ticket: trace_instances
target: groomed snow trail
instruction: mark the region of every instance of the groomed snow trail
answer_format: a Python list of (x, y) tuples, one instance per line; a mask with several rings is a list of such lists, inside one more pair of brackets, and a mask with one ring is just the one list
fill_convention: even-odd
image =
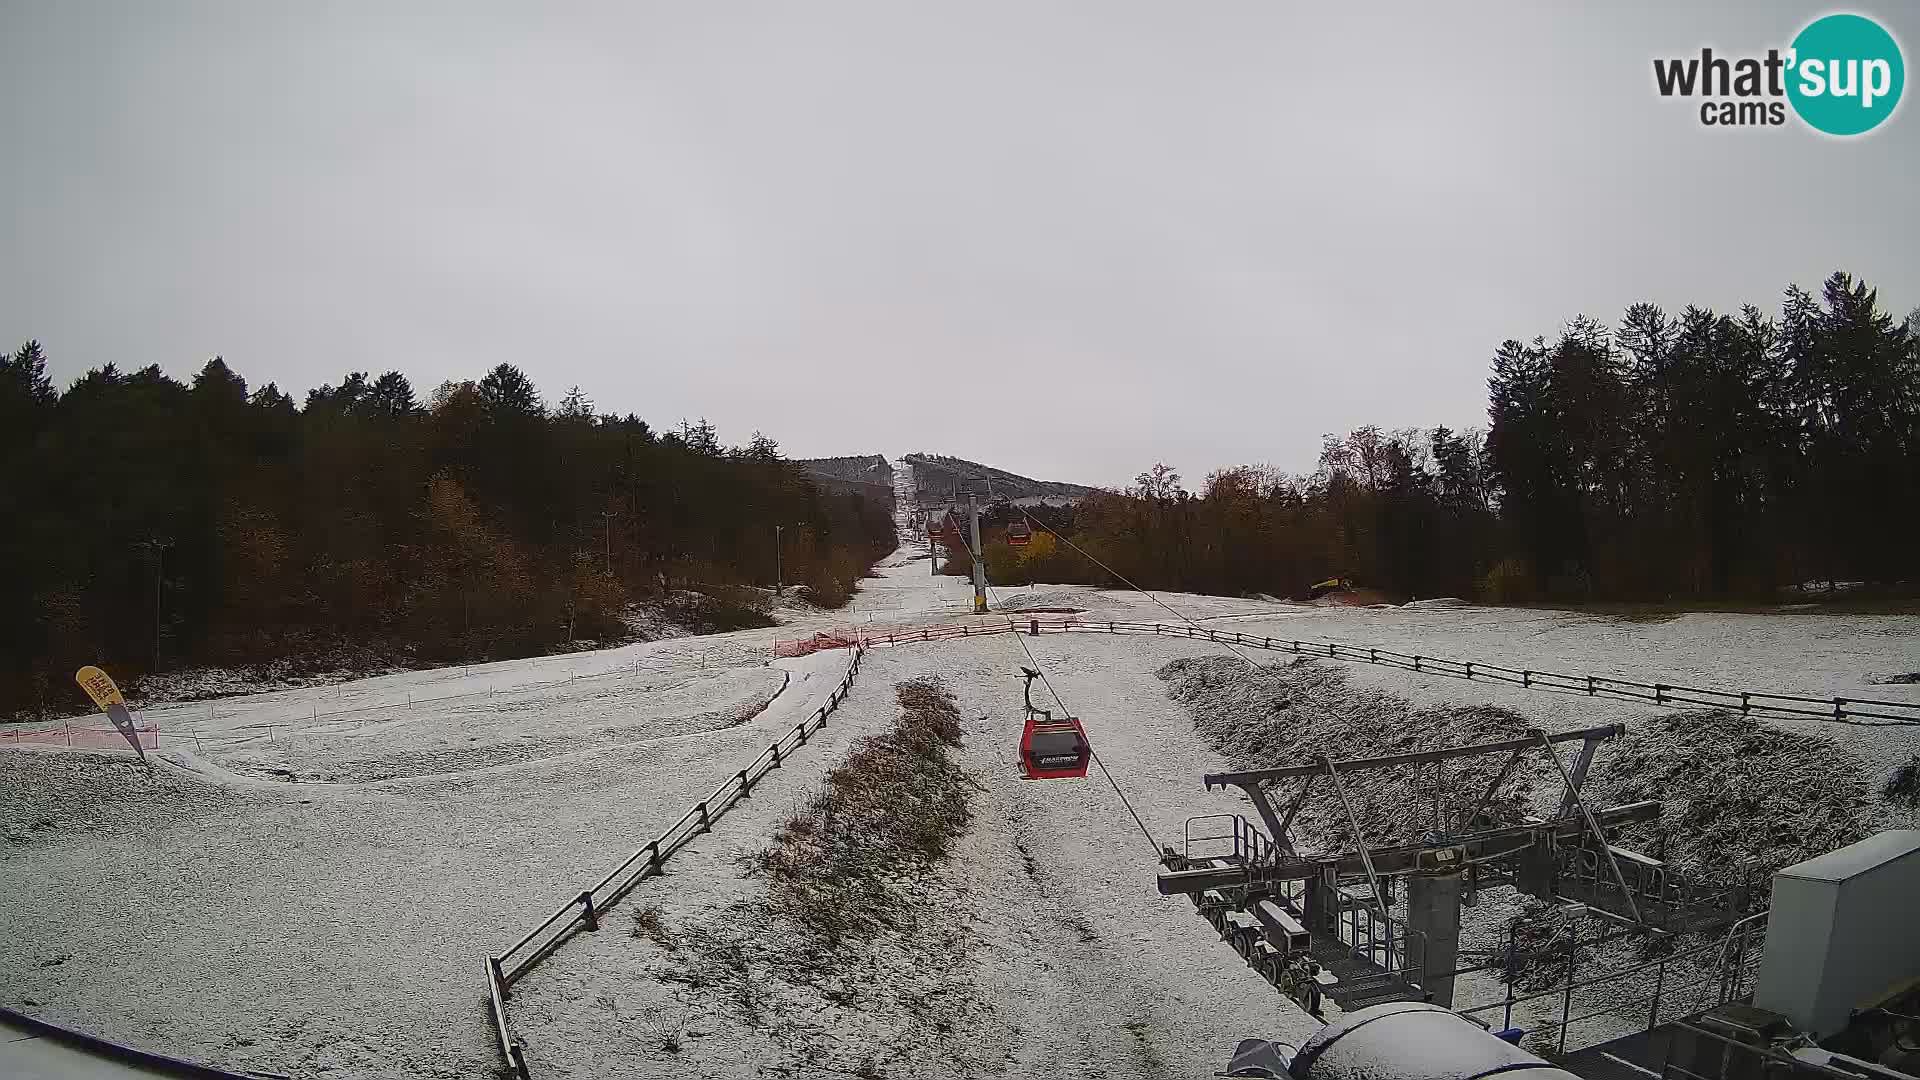
[[(512, 1013), (542, 1073), (570, 1077), (840, 1075), (872, 1065), (884, 1076), (1086, 1075), (1125, 1078), (1205, 1075), (1222, 1065), (1238, 1040), (1252, 1035), (1298, 1040), (1316, 1026), (1243, 965), (1183, 899), (1157, 895), (1155, 854), (1103, 778), (1029, 783), (1016, 778), (1023, 655), (1007, 637), (871, 652), (852, 697), (835, 719), (839, 739), (883, 730), (897, 713), (893, 687), (907, 678), (936, 674), (956, 696), (968, 730), (960, 763), (979, 783), (972, 824), (950, 860), (908, 890), (929, 904), (939, 960), (930, 967), (903, 942), (879, 940), (858, 971), (818, 976), (861, 980), (883, 1000), (854, 1009), (835, 1006), (831, 994), (795, 994), (757, 962), (744, 964), (753, 1009), (686, 983), (692, 950), (675, 951), (627, 932), (633, 911), (651, 910), (670, 934), (731, 925), (745, 917), (736, 905), (765, 887), (740, 869), (741, 858), (761, 848), (847, 748), (841, 741), (785, 769), (775, 785), (757, 789), (752, 810), (726, 820), (663, 878), (643, 883), (611, 925), (622, 931), (577, 941), (518, 984)], [(1187, 816), (1233, 809), (1230, 799), (1201, 790), (1200, 774), (1225, 764), (1198, 742), (1140, 656), (1141, 641), (1041, 639), (1033, 644), (1063, 694), (1085, 715), (1096, 746), (1157, 837), (1177, 844)], [(1160, 660), (1204, 651), (1192, 642), (1147, 642)], [(662, 1031), (678, 1031), (677, 1050), (663, 1049)]]
[[(242, 782), (163, 769), (150, 773), (121, 758), (18, 752), (0, 754), (0, 908), (7, 912), (8, 933), (0, 936), (0, 980), (16, 1007), (108, 1036), (234, 1067), (353, 1077), (472, 1077), (495, 1066), (478, 964), (669, 822), (826, 696), (847, 663), (843, 652), (784, 661), (793, 683), (765, 712), (738, 726), (617, 742), (495, 767), (363, 784)], [(567, 728), (564, 715), (529, 714), (529, 730)], [(651, 696), (636, 688), (623, 707), (644, 712)]]

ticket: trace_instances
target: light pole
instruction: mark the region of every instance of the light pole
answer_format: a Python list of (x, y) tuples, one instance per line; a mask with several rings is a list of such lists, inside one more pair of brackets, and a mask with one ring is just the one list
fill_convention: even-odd
[(155, 619), (153, 659), (153, 671), (159, 671), (161, 664), (161, 651), (164, 553), (169, 548), (176, 545), (171, 540), (157, 537), (153, 537), (137, 545), (153, 553), (155, 563)]
[(606, 576), (612, 578), (611, 554), (612, 550), (612, 525), (618, 511), (608, 510), (602, 511), (602, 515), (606, 522)]
[(974, 494), (970, 491), (967, 496), (968, 504), (972, 562), (972, 576), (974, 588), (974, 614), (985, 614), (987, 610), (987, 601), (985, 589), (984, 553), (981, 541), (979, 523), (979, 507)]
[(783, 594), (782, 540), (783, 525), (775, 524), (774, 527), (776, 535), (776, 597)]

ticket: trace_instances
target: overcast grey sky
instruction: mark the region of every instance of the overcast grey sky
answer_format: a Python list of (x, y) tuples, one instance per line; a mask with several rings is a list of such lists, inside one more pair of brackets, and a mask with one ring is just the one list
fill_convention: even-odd
[[(217, 352), (251, 380), (302, 392), (351, 370), (402, 369), (420, 392), (511, 360), (553, 400), (577, 383), (606, 408), (665, 423), (705, 414), (732, 443), (762, 428), (794, 456), (937, 450), (1052, 479), (1117, 484), (1163, 459), (1197, 482), (1210, 468), (1252, 460), (1308, 469), (1322, 433), (1357, 426), (1482, 425), (1487, 361), (1501, 339), (1552, 333), (1579, 311), (1614, 323), (1628, 302), (1776, 305), (1781, 288), (1846, 267), (1874, 282), (1896, 313), (1920, 304), (1920, 121), (1911, 102), (1869, 138), (1826, 140), (1799, 126), (1718, 131), (1652, 90), (1651, 57), (1782, 47), (1823, 5), (1314, 5), (1278, 3), (700, 3), (620, 5), (0, 3), (0, 342), (41, 339), (60, 383), (107, 361), (189, 375)], [(1920, 8), (1851, 8), (1882, 19), (1916, 61)]]

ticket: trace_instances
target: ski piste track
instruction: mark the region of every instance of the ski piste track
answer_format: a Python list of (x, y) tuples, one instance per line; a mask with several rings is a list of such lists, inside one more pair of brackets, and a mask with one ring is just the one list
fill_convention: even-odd
[(642, 880), (664, 872), (666, 860), (697, 836), (711, 831), (714, 821), (751, 793), (753, 785), (807, 743), (809, 737), (820, 730), (852, 689), (865, 648), (855, 646), (846, 673), (824, 703), (665, 830), (590, 887), (583, 890), (504, 951), (486, 958), (489, 1001), (500, 1051), (509, 1068), (523, 1080), (530, 1076), (523, 1043), (513, 1035), (505, 1005), (513, 981), (559, 948), (575, 931), (598, 931), (602, 915)]
[[(989, 615), (970, 622), (915, 628), (829, 632), (777, 645), (826, 642), (825, 648), (847, 648), (852, 656), (844, 678), (820, 708), (663, 832), (500, 954), (486, 957), (489, 996), (501, 1058), (520, 1080), (531, 1080), (526, 1045), (513, 1034), (505, 1004), (513, 981), (554, 952), (578, 930), (597, 931), (604, 914), (641, 880), (664, 871), (665, 860), (751, 791), (752, 784), (806, 745), (808, 735), (822, 725), (851, 690), (865, 651), (995, 636), (1077, 633), (1168, 636), (1305, 657), (1384, 665), (1453, 678), (1501, 682), (1536, 691), (1648, 702), (1662, 707), (1736, 709), (1746, 714), (1805, 717), (1866, 726), (1920, 726), (1920, 704), (1854, 698), (1822, 698), (1752, 691), (1725, 690), (1562, 673), (1449, 659), (1348, 644), (1259, 636), (1190, 625)], [(1116, 783), (1115, 795), (1127, 801)]]

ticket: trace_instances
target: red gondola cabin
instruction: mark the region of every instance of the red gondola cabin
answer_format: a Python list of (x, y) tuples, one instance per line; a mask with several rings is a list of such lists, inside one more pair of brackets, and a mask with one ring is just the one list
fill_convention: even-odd
[(1030, 527), (1023, 521), (1016, 521), (1009, 524), (1006, 531), (1006, 543), (1011, 546), (1022, 546), (1029, 543), (1031, 536)]
[(1091, 748), (1081, 722), (1075, 718), (1054, 719), (1043, 713), (1029, 713), (1025, 722), (1020, 745), (1022, 770), (1027, 779), (1079, 778), (1086, 776), (1091, 758)]

